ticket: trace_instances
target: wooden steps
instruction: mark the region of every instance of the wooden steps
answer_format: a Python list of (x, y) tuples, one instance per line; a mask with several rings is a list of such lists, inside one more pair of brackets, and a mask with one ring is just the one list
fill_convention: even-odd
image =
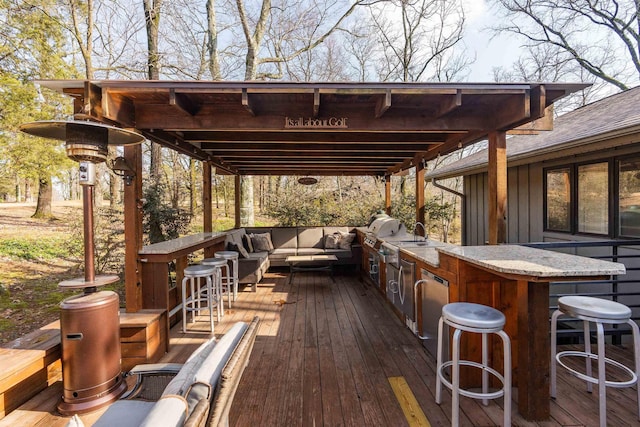
[(59, 321), (55, 321), (25, 336), (3, 345), (0, 350), (0, 419), (23, 403), (61, 378), (62, 372), (60, 359), (61, 355), (60, 332)]

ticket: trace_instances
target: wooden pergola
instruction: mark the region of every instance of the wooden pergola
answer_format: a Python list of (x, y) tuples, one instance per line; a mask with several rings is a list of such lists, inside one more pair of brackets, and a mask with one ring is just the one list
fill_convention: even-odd
[[(554, 101), (589, 86), (585, 84), (542, 83), (511, 83), (489, 84), (461, 83), (299, 83), (186, 81), (57, 80), (39, 81), (41, 85), (72, 97), (74, 101), (74, 117), (136, 130), (150, 140), (203, 162), (204, 232), (212, 230), (211, 173), (236, 175), (236, 225), (239, 226), (239, 185), (241, 175), (343, 175), (384, 177), (386, 184), (386, 208), (390, 211), (391, 175), (416, 167), (416, 219), (424, 222), (424, 162), (484, 139), (489, 140), (489, 244), (504, 243), (506, 227), (507, 173), (505, 148), (507, 132), (532, 132), (552, 129), (552, 106)], [(125, 186), (125, 232), (126, 240), (125, 279), (127, 292), (139, 285), (138, 254), (142, 244), (141, 211), (138, 207), (142, 194), (142, 174), (137, 172), (132, 185)], [(142, 170), (142, 152), (140, 146), (127, 146), (124, 156), (136, 172)]]

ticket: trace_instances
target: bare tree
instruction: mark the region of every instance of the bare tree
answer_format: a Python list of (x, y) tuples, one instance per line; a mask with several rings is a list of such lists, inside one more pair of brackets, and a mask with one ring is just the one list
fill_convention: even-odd
[(495, 32), (516, 34), (524, 39), (528, 46), (538, 46), (548, 44), (558, 47), (580, 66), (596, 77), (622, 90), (628, 89), (631, 83), (637, 83), (640, 77), (640, 38), (639, 34), (640, 18), (640, 0), (609, 0), (605, 1), (583, 0), (493, 0), (500, 10), (504, 12), (504, 19), (496, 20), (502, 23), (494, 28)]
[(370, 3), (372, 25), (382, 50), (378, 64), (378, 74), (381, 81), (392, 80), (396, 81), (455, 80), (470, 63), (464, 56), (455, 57), (454, 48), (461, 43), (464, 29), (465, 19), (463, 8), (458, 1), (446, 0), (392, 0), (390, 1), (377, 1)]
[[(253, 16), (248, 14), (243, 0), (236, 0), (238, 15), (247, 46), (245, 65), (245, 80), (251, 80), (271, 78), (278, 79), (283, 77), (281, 65), (292, 60), (324, 43), (333, 33), (339, 30), (345, 21), (364, 0), (352, 1), (345, 10), (340, 13), (333, 3), (320, 4), (316, 3), (295, 2), (280, 4), (276, 7), (272, 5), (272, 0), (263, 0), (260, 10)], [(270, 25), (272, 30), (269, 40), (270, 47), (268, 51), (272, 55), (264, 56), (259, 55), (264, 52), (265, 35)], [(259, 67), (266, 64), (276, 68), (260, 72)]]
[(600, 96), (607, 84), (588, 72), (571, 58), (568, 54), (557, 46), (549, 44), (544, 44), (533, 46), (527, 46), (523, 54), (513, 63), (512, 68), (496, 67), (492, 70), (495, 82), (518, 82), (522, 81), (537, 82), (578, 81), (592, 83), (590, 87), (570, 95), (554, 104), (554, 114), (559, 115), (584, 105)]

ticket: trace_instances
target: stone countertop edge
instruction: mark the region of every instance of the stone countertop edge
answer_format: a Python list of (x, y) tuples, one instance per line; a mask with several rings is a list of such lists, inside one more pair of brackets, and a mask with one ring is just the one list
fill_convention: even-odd
[(171, 240), (148, 245), (144, 246), (139, 252), (140, 255), (165, 254), (178, 251), (183, 248), (213, 239), (226, 236), (227, 232), (202, 232)]
[(399, 248), (401, 252), (405, 253), (436, 268), (440, 266), (439, 259), (439, 253), (436, 249), (438, 247), (410, 247), (406, 248)]
[(581, 256), (516, 245), (498, 245), (494, 246), (455, 246), (434, 248), (439, 252), (500, 273), (542, 277), (560, 277), (614, 275), (627, 273), (625, 267), (622, 263), (599, 260)]

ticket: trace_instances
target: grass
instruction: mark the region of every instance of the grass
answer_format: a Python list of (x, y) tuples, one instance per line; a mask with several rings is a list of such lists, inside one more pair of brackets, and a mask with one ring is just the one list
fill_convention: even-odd
[(51, 236), (42, 238), (28, 237), (17, 237), (0, 239), (0, 255), (6, 257), (19, 260), (27, 260), (31, 261), (38, 260), (49, 261), (61, 258), (63, 259), (69, 257), (69, 240), (65, 237), (55, 237)]

